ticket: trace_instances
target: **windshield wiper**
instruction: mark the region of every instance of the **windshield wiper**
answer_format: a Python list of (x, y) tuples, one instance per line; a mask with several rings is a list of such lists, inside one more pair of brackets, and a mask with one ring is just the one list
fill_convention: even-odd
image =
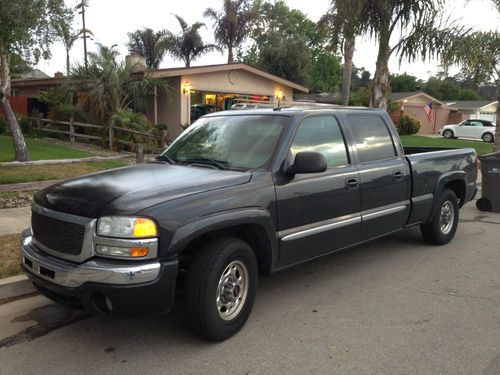
[(217, 160), (216, 159), (200, 157), (201, 158), (189, 158), (181, 161), (189, 164), (191, 163), (195, 163), (208, 164), (216, 167), (222, 170), (228, 170), (229, 168), (229, 164), (227, 161)]
[(157, 157), (156, 160), (161, 161), (166, 161), (171, 164), (175, 164), (178, 162), (175, 159), (164, 154)]

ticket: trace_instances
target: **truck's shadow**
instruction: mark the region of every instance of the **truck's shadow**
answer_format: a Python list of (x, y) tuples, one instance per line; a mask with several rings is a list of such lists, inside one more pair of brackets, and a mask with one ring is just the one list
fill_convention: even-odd
[[(250, 332), (250, 326), (266, 320), (267, 317), (285, 314), (291, 300), (299, 298), (301, 294), (317, 293), (326, 288), (331, 292), (341, 278), (360, 275), (376, 263), (387, 262), (396, 264), (406, 257), (434, 250), (423, 242), (417, 229), (410, 229), (370, 243), (320, 258), (269, 277), (261, 277), (255, 308), (244, 331)], [(119, 342), (135, 342), (139, 348), (158, 344), (190, 347), (203, 345), (204, 341), (190, 332), (184, 323), (182, 305), (177, 300), (174, 309), (167, 315), (136, 319), (118, 320), (95, 316), (91, 316), (53, 304), (38, 308), (23, 317), (15, 318), (19, 321), (34, 321), (38, 324), (18, 334), (0, 341), (0, 348), (15, 345), (32, 340), (58, 330), (58, 334), (72, 336), (73, 341), (78, 334), (77, 340), (83, 346), (86, 340), (90, 343), (100, 343), (103, 353), (115, 353), (119, 349), (110, 344), (110, 339), (119, 335)], [(237, 335), (233, 340), (239, 340)], [(297, 290), (301, 291), (297, 297)], [(64, 346), (63, 339), (60, 346)]]

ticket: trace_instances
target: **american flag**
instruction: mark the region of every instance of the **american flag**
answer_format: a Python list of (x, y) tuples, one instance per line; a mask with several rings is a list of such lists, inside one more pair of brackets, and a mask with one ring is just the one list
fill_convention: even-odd
[(429, 102), (424, 108), (424, 110), (427, 116), (429, 121), (431, 121), (432, 117), (432, 102)]

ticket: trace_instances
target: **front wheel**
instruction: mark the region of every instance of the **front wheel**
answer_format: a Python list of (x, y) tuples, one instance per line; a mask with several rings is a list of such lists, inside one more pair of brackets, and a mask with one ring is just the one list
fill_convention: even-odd
[(494, 137), (493, 135), (489, 133), (485, 133), (484, 135), (483, 133), (482, 140), (487, 143), (492, 143), (494, 141)]
[(453, 238), (458, 227), (459, 213), (458, 199), (453, 191), (445, 188), (438, 200), (438, 208), (430, 222), (420, 225), (422, 236), (428, 243), (436, 245), (444, 245), (450, 242)]
[(231, 237), (224, 237), (206, 242), (195, 255), (188, 269), (184, 291), (184, 307), (186, 320), (191, 329), (198, 334), (208, 339), (216, 341), (224, 340), (232, 336), (240, 330), (248, 318), (252, 309), (256, 294), (258, 277), (258, 267), (254, 253), (249, 245), (240, 239)]
[(452, 131), (448, 129), (443, 132), (443, 137), (447, 139), (451, 139), (455, 136), (454, 135), (453, 131)]

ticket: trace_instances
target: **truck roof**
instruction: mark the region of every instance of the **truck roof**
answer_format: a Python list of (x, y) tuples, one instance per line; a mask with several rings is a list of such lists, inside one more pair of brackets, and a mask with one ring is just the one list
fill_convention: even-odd
[(281, 115), (286, 114), (292, 116), (297, 114), (301, 114), (311, 112), (330, 111), (335, 112), (354, 111), (381, 112), (385, 112), (384, 110), (375, 108), (359, 107), (332, 105), (318, 105), (310, 104), (312, 105), (305, 104), (305, 105), (284, 107), (266, 108), (239, 110), (230, 110), (208, 114), (202, 117), (232, 116), (233, 115)]

